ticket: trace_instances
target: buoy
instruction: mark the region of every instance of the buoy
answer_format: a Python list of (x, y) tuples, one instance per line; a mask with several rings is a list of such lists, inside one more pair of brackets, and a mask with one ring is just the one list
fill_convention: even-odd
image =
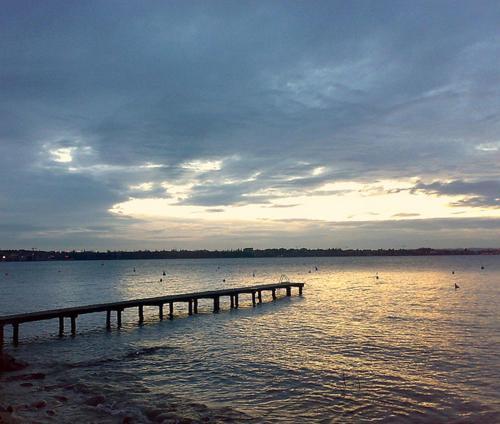
[(482, 271), (484, 268), (484, 266), (481, 266)]
[(133, 269), (133, 272), (136, 272), (135, 266)]
[(160, 278), (160, 282), (164, 281), (162, 280), (164, 279)]
[(455, 289), (459, 289), (460, 287), (455, 283), (454, 285)]
[(452, 271), (452, 274), (455, 274), (455, 271)]
[(379, 278), (379, 276), (377, 274), (375, 278), (378, 280)]
[(311, 273), (311, 270), (307, 271), (310, 273)]
[(315, 265), (315, 270), (318, 271), (318, 267), (316, 266)]
[(163, 272), (163, 276), (167, 275), (166, 274), (164, 270)]
[(255, 272), (254, 271), (252, 275), (253, 275), (254, 278), (255, 276)]
[(226, 280), (224, 279), (221, 281), (226, 282)]

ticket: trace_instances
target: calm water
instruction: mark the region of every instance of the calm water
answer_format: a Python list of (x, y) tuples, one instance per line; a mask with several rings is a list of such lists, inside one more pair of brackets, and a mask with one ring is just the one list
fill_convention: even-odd
[[(250, 298), (241, 297), (239, 310), (229, 311), (226, 302), (220, 314), (211, 314), (209, 302), (200, 304), (200, 315), (187, 317), (185, 307), (178, 307), (176, 320), (159, 322), (156, 308), (146, 309), (146, 325), (137, 326), (137, 311), (125, 312), (123, 329), (104, 332), (104, 312), (78, 318), (78, 337), (57, 339), (57, 320), (21, 326), (21, 344), (16, 350), (9, 345), (6, 350), (31, 363), (30, 371), (47, 373), (45, 380), (32, 381), (33, 387), (0, 380), (0, 404), (17, 404), (17, 415), (26, 421), (53, 422), (121, 422), (126, 417), (132, 422), (277, 422), (500, 422), (500, 257), (488, 257), (390, 258), (295, 258), (157, 261), (127, 261), (48, 263), (0, 263), (0, 314), (95, 303), (277, 281), (284, 272), (292, 281), (305, 281), (304, 297), (285, 298), (252, 308)], [(49, 405), (39, 410), (21, 406), (42, 399)], [(84, 405), (93, 396), (102, 396), (100, 406)], [(454, 290), (455, 281), (461, 289)]]

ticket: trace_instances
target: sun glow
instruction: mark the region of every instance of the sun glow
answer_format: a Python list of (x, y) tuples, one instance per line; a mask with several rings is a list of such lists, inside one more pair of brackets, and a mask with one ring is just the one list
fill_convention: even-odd
[(61, 163), (67, 163), (72, 162), (73, 158), (72, 154), (74, 149), (72, 148), (57, 148), (59, 149), (50, 150), (50, 153), (53, 161)]
[[(349, 182), (328, 184), (314, 191), (300, 195), (277, 197), (268, 203), (251, 203), (252, 196), (258, 194), (263, 195), (264, 191), (248, 194), (249, 204), (215, 205), (211, 207), (180, 204), (181, 200), (189, 199), (194, 183), (181, 185), (163, 184), (163, 186), (172, 197), (166, 198), (133, 199), (113, 205), (109, 212), (132, 217), (146, 219), (162, 219), (166, 218), (185, 219), (193, 219), (206, 221), (265, 220), (293, 220), (350, 221), (370, 221), (412, 218), (444, 218), (458, 215), (462, 217), (473, 216), (500, 216), (500, 212), (487, 209), (475, 209), (467, 207), (451, 207), (449, 204), (457, 200), (457, 196), (435, 196), (423, 193), (413, 193), (408, 189), (414, 185), (411, 181), (404, 182), (387, 180), (371, 184)], [(215, 207), (218, 213), (212, 213)]]
[(153, 188), (153, 183), (151, 182), (147, 182), (139, 184), (130, 186), (128, 187), (132, 190), (145, 191), (143, 192), (151, 191)]
[(222, 167), (222, 160), (212, 160), (214, 161), (206, 160), (193, 160), (195, 161), (185, 162), (181, 165), (182, 168), (191, 170), (197, 172), (219, 171)]

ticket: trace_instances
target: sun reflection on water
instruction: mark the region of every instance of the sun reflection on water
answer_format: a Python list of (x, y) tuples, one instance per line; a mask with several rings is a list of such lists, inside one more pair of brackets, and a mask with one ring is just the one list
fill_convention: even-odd
[[(38, 268), (21, 272), (25, 281), (36, 269), (39, 278), (30, 290), (52, 284), (65, 289), (48, 291), (60, 295), (42, 300), (49, 307), (73, 296), (82, 304), (247, 285), (276, 281), (283, 272), (293, 280), (306, 282), (303, 296), (282, 297), (275, 303), (267, 295), (264, 304), (252, 309), (250, 296), (240, 298), (240, 309), (231, 311), (227, 302), (219, 315), (211, 313), (211, 302), (201, 303), (199, 316), (187, 317), (185, 304), (176, 309), (177, 320), (159, 322), (156, 308), (146, 309), (146, 325), (137, 327), (137, 311), (130, 311), (120, 332), (104, 333), (102, 317), (97, 316), (81, 322), (82, 336), (58, 344), (47, 338), (21, 345), (16, 353), (32, 362), (35, 354), (40, 367), (61, 367), (61, 362), (73, 364), (71, 378), (87, 383), (92, 374), (92, 390), (100, 391), (105, 381), (108, 399), (151, 402), (156, 396), (193, 399), (212, 405), (229, 405), (259, 422), (281, 420), (286, 422), (331, 420), (336, 421), (407, 420), (443, 421), (466, 419), (493, 423), (500, 418), (498, 355), (500, 339), (498, 301), (500, 297), (500, 265), (498, 257), (478, 258), (449, 258), (282, 258), (262, 260), (138, 261), (106, 262), (103, 266), (92, 264), (65, 264), (61, 274)], [(0, 289), (2, 308), (12, 304), (2, 299), (15, 293), (4, 284)], [(137, 389), (132, 398), (123, 392), (123, 381)], [(66, 375), (54, 371), (47, 380), (65, 380)], [(46, 324), (46, 333), (56, 332)], [(51, 283), (54, 274), (60, 279)]]

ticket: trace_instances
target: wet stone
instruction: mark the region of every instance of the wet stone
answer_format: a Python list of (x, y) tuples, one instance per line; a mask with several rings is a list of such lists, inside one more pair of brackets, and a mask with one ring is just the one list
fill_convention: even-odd
[(45, 408), (47, 406), (47, 402), (45, 400), (41, 400), (36, 402), (35, 402), (30, 405), (33, 407), (39, 409)]
[(3, 372), (18, 371), (23, 369), (27, 367), (29, 365), (23, 361), (17, 360), (12, 356), (6, 353), (0, 353), (0, 373)]
[(90, 406), (94, 406), (94, 407), (105, 402), (105, 397), (101, 395), (97, 395), (90, 398), (85, 401), (84, 404)]
[(154, 421), (159, 415), (163, 413), (163, 411), (159, 409), (151, 409), (153, 410), (148, 410), (146, 411), (146, 415), (148, 419)]
[(12, 376), (6, 378), (6, 381), (16, 381), (35, 380), (40, 380), (45, 378), (45, 374), (41, 373), (32, 373), (30, 374), (24, 374)]

